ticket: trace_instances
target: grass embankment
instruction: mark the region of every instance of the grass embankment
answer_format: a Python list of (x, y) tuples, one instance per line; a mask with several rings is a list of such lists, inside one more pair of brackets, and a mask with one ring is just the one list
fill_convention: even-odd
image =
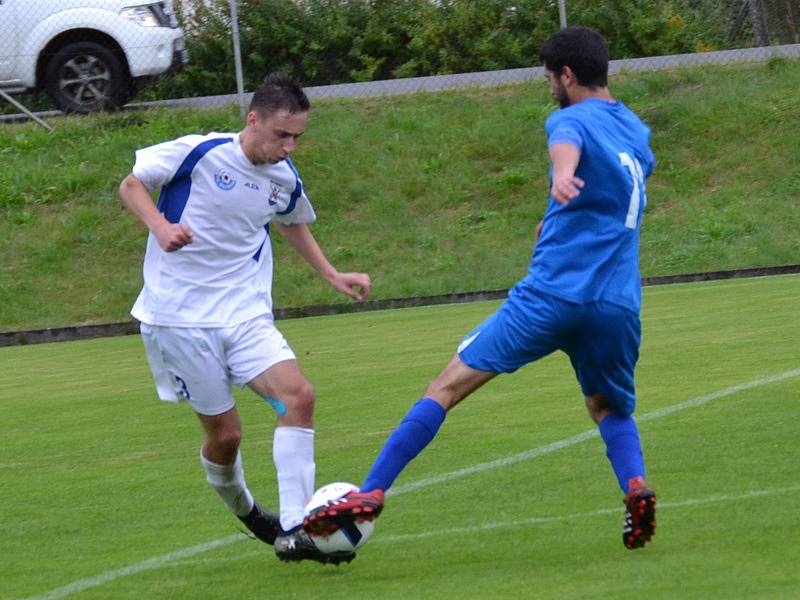
[[(544, 82), (510, 87), (373, 99), (317, 101), (306, 133), (294, 158), (319, 217), (313, 230), (334, 264), (344, 270), (366, 270), (374, 277), (373, 299), (508, 287), (524, 274), (530, 255), (533, 229), (545, 210), (548, 167), (542, 124), (554, 107)], [(642, 273), (648, 276), (800, 262), (800, 96), (800, 63), (777, 61), (767, 64), (622, 75), (611, 78), (612, 92), (634, 109), (651, 125), (658, 168), (649, 185), (649, 204), (642, 236)], [(213, 111), (167, 109), (58, 119), (51, 134), (33, 124), (0, 126), (0, 331), (123, 320), (140, 286), (145, 230), (119, 203), (115, 188), (132, 166), (134, 149), (191, 132), (238, 131), (241, 122), (236, 108)], [(275, 305), (281, 307), (342, 301), (280, 240), (276, 248)]]

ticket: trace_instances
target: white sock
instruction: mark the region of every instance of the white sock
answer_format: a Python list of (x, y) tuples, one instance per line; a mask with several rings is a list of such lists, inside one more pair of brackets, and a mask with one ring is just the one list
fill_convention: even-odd
[(274, 432), (273, 447), (273, 458), (277, 473), (280, 509), (280, 519), (282, 528), (287, 531), (301, 523), (304, 516), (304, 510), (314, 491), (315, 474), (314, 451), (314, 429), (295, 427), (277, 427)]
[(241, 456), (238, 451), (234, 463), (230, 465), (222, 465), (211, 462), (203, 456), (201, 448), (200, 458), (207, 475), (207, 481), (215, 490), (230, 511), (240, 517), (247, 516), (251, 511), (254, 505), (253, 497), (247, 487), (244, 478)]

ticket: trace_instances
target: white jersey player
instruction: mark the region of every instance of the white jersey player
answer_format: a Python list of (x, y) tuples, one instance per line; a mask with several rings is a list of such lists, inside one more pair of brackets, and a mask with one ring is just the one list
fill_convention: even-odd
[[(304, 508), (315, 488), (313, 411), (315, 391), (299, 369), (294, 353), (273, 323), (271, 294), (272, 272), (271, 235), (277, 230), (334, 288), (356, 300), (367, 299), (371, 281), (366, 273), (340, 273), (327, 260), (307, 226), (317, 219), (290, 156), (306, 127), (310, 103), (297, 83), (282, 75), (270, 75), (254, 93), (244, 129), (238, 133), (190, 135), (139, 150), (132, 172), (120, 185), (121, 200), (150, 230), (144, 262), (144, 286), (131, 312), (140, 323), (143, 342), (160, 399), (189, 402), (206, 432), (200, 456), (208, 481), (229, 509), (261, 540), (273, 545), (281, 560), (313, 559), (323, 563), (349, 561), (353, 556), (333, 557), (320, 553), (300, 527)], [(273, 459), (277, 470), (280, 516), (267, 511), (255, 501), (245, 482), (240, 452), (241, 424), (230, 385), (249, 386), (279, 413), (273, 441)], [(150, 193), (160, 189), (158, 203), (154, 206)]]

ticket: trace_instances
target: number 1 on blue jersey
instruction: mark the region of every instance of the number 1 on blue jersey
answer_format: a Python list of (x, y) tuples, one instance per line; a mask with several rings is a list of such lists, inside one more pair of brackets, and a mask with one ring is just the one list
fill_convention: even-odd
[(625, 226), (631, 229), (635, 229), (637, 225), (640, 206), (646, 206), (646, 196), (643, 170), (638, 160), (631, 157), (627, 152), (620, 152), (619, 156), (621, 164), (628, 169), (631, 175), (633, 185), (627, 214), (625, 222)]

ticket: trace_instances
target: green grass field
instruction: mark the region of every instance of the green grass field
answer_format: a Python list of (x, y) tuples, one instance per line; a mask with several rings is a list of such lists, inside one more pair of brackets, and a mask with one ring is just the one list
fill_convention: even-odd
[[(643, 318), (644, 339), (637, 377), (640, 428), (651, 481), (659, 493), (658, 531), (652, 545), (635, 553), (622, 548), (622, 496), (586, 413), (566, 357), (558, 354), (489, 384), (452, 412), (435, 442), (400, 476), (372, 539), (351, 565), (280, 564), (269, 547), (237, 534), (237, 523), (207, 486), (197, 456), (201, 430), (188, 409), (156, 401), (138, 336), (0, 349), (3, 457), (1, 490), (3, 571), (0, 598), (192, 599), (291, 598), (797, 598), (800, 591), (800, 455), (797, 420), (800, 397), (800, 276), (784, 276), (646, 288)], [(461, 336), (497, 306), (490, 302), (292, 320), (280, 323), (317, 390), (317, 483), (344, 480), (360, 483), (384, 439), (454, 350)], [(251, 392), (237, 394), (245, 426), (243, 453), (249, 485), (264, 504), (275, 506), (275, 478), (270, 455), (273, 415)]]

